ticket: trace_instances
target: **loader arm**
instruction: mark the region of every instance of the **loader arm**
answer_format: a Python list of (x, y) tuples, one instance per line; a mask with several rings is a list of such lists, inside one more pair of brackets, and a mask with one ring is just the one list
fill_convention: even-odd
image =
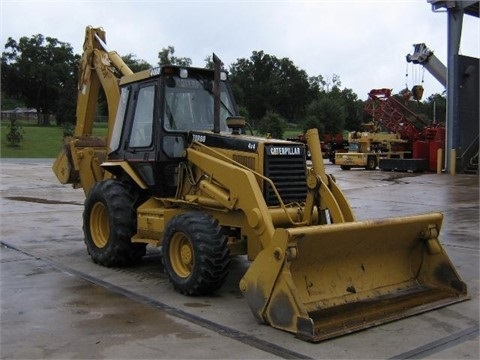
[(313, 213), (311, 207), (317, 191), (321, 209), (328, 209), (333, 223), (339, 223), (355, 221), (355, 217), (351, 208), (344, 194), (336, 184), (333, 177), (330, 175), (326, 174), (321, 150), (321, 146), (317, 129), (309, 129), (305, 135), (311, 154), (312, 168), (309, 176), (308, 187), (309, 190), (306, 202), (306, 208), (304, 213), (308, 215)]
[[(247, 300), (254, 314), (260, 321), (264, 322), (263, 313), (283, 263), (283, 259), (287, 250), (286, 237), (278, 236), (273, 225), (272, 219), (254, 174), (246, 169), (227, 162), (203, 151), (195, 149), (195, 144), (186, 150), (187, 160), (207, 174), (207, 178), (200, 181), (199, 188), (209, 196), (220, 203), (229, 210), (242, 210), (245, 215), (247, 225), (255, 234), (261, 244), (262, 249), (240, 283), (240, 289), (247, 294)], [(257, 272), (258, 266), (263, 267), (265, 271)], [(253, 281), (247, 279), (252, 276), (256, 277)], [(249, 258), (253, 255), (249, 254)]]
[[(267, 247), (270, 243), (275, 230), (270, 211), (267, 206), (257, 180), (256, 176), (264, 178), (263, 175), (254, 172), (250, 169), (226, 157), (207, 146), (194, 142), (192, 146), (186, 150), (188, 160), (208, 175), (207, 179), (201, 180), (199, 186), (201, 190), (230, 210), (234, 209), (243, 211), (251, 227), (255, 229), (260, 238), (263, 248)], [(325, 173), (317, 128), (306, 131), (306, 135), (309, 146), (312, 150), (312, 168), (308, 172), (308, 188), (306, 205), (303, 209), (303, 221), (296, 223), (290, 218), (291, 226), (313, 225), (314, 206), (318, 207), (319, 211), (328, 210), (332, 223), (341, 223), (355, 220), (353, 212), (345, 196), (335, 183), (333, 177)], [(276, 189), (274, 189), (287, 218), (289, 218), (287, 211)], [(276, 186), (271, 182), (272, 188)]]
[[(290, 239), (285, 229), (280, 228), (276, 229), (255, 175), (251, 170), (230, 162), (215, 151), (199, 143), (194, 143), (186, 151), (187, 159), (208, 176), (197, 184), (202, 191), (229, 210), (241, 210), (245, 215), (247, 225), (253, 230), (261, 244), (261, 251), (257, 254), (249, 254), (249, 258), (255, 258), (253, 262), (239, 284), (254, 315), (262, 322), (271, 322), (266, 315), (268, 305), (282, 269), (287, 262), (296, 257), (296, 244), (289, 244)], [(296, 224), (292, 222), (291, 227), (303, 225), (307, 227), (312, 225), (313, 214), (315, 205), (319, 211), (328, 210), (333, 223), (354, 222), (354, 215), (344, 195), (336, 185), (332, 177), (325, 173), (317, 129), (307, 131), (307, 140), (312, 153), (313, 170), (308, 172), (309, 182), (307, 197), (303, 211), (303, 222)], [(294, 311), (296, 316), (308, 317), (299, 304)], [(302, 302), (294, 297), (289, 300), (297, 303)]]

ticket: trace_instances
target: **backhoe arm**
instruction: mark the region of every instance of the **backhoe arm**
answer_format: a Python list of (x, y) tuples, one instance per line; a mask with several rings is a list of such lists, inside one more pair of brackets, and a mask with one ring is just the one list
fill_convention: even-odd
[[(99, 166), (107, 158), (107, 146), (110, 140), (119, 101), (120, 94), (118, 82), (121, 76), (132, 74), (132, 72), (115, 51), (107, 52), (105, 41), (105, 32), (100, 28), (94, 28), (86, 27), (85, 39), (83, 47), (84, 51), (80, 62), (75, 132), (73, 137), (64, 138), (65, 143), (53, 166), (53, 170), (59, 180), (63, 184), (71, 183), (76, 188), (82, 187), (86, 194), (94, 183), (103, 179), (106, 172)], [(97, 107), (100, 87), (102, 87), (105, 94), (108, 106), (108, 133), (106, 139), (92, 136), (93, 128)]]
[(91, 135), (96, 111), (100, 86), (103, 88), (108, 104), (108, 135), (107, 140), (109, 140), (113, 126), (119, 100), (119, 90), (118, 81), (120, 76), (129, 75), (133, 73), (120, 57), (115, 51), (108, 52), (106, 48), (105, 39), (105, 32), (100, 28), (87, 27), (85, 35), (85, 39), (83, 47), (84, 51), (80, 62), (78, 92), (76, 123), (75, 136), (80, 136)]

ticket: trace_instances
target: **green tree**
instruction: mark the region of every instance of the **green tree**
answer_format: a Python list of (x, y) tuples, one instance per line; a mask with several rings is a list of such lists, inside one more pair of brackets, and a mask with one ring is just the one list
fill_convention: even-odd
[(2, 91), (0, 91), (0, 108), (3, 109), (14, 109), (17, 107), (25, 107), (25, 105), (21, 99), (15, 98), (10, 97), (12, 96), (7, 96), (5, 91), (3, 89), (3, 82), (2, 85)]
[(341, 83), (340, 76), (336, 74), (331, 74), (333, 75), (327, 75), (323, 77), (324, 81), (323, 82), (324, 87), (323, 90), (327, 92), (329, 92), (332, 90), (336, 89), (340, 89), (341, 85)]
[(358, 99), (357, 95), (350, 89), (345, 88), (341, 90), (341, 83), (340, 76), (334, 74), (331, 76), (318, 76), (309, 78), (311, 98), (312, 98), (307, 108), (307, 116), (303, 124), (304, 129), (311, 127), (317, 127), (322, 138), (326, 134), (336, 134), (346, 130), (360, 130), (363, 120), (364, 106), (364, 102)]
[(214, 68), (213, 56), (211, 55), (204, 57), (205, 64), (205, 68), (207, 69), (214, 70), (215, 66)]
[(357, 131), (361, 130), (361, 125), (363, 121), (363, 109), (364, 105), (363, 101), (359, 100), (356, 94), (350, 89), (343, 89), (340, 94), (340, 98), (344, 101), (344, 108), (346, 112), (345, 124), (344, 129), (350, 131)]
[(319, 130), (321, 137), (326, 134), (336, 134), (343, 131), (345, 127), (345, 122), (347, 117), (347, 113), (344, 101), (342, 99), (339, 95), (340, 91), (338, 89), (328, 93), (325, 92), (320, 95), (319, 98), (313, 101), (308, 105), (307, 112), (308, 126), (315, 125)]
[(134, 54), (130, 53), (121, 57), (122, 59), (129, 68), (135, 73), (144, 70), (150, 69), (152, 66), (146, 61), (142, 59), (138, 59)]
[(232, 87), (235, 97), (238, 103), (246, 108), (254, 121), (261, 119), (271, 107), (268, 101), (269, 76), (273, 71), (274, 66), (270, 56), (263, 53), (253, 52), (251, 59), (238, 59), (236, 63), (232, 64), (230, 68)]
[(66, 79), (65, 82), (64, 90), (61, 96), (59, 96), (54, 113), (57, 126), (58, 125), (75, 124), (77, 92), (77, 85), (76, 76), (72, 76), (70, 79)]
[(309, 86), (309, 97), (310, 101), (316, 99), (321, 92), (325, 91), (325, 86), (326, 84), (324, 79), (322, 75), (316, 75), (318, 76), (313, 76), (308, 78)]
[(173, 65), (186, 66), (191, 66), (192, 62), (193, 61), (189, 58), (185, 57), (175, 57), (174, 55), (175, 51), (174, 46), (169, 45), (167, 48), (162, 48), (158, 55), (159, 61), (159, 65)]
[(438, 123), (444, 123), (445, 125), (446, 119), (446, 97), (441, 94), (433, 94), (424, 101), (423, 102), (421, 107), (422, 111), (426, 116), (429, 120), (433, 121), (434, 120)]
[[(77, 75), (76, 67), (80, 57), (74, 54), (71, 46), (54, 38), (39, 34), (31, 37), (21, 37), (18, 42), (10, 37), (5, 45), (5, 50), (2, 54), (1, 67), (2, 90), (10, 97), (22, 100), (26, 106), (35, 108), (39, 115), (39, 124), (47, 126), (50, 122), (50, 116), (56, 113), (61, 97), (69, 97), (76, 92), (71, 90), (76, 87), (76, 81), (72, 81)], [(64, 104), (68, 101), (75, 104), (76, 98), (63, 99)], [(69, 111), (75, 107), (62, 105)], [(74, 115), (66, 114), (66, 118), (73, 118)]]
[(297, 68), (289, 58), (279, 59), (262, 51), (254, 51), (249, 59), (239, 59), (230, 67), (232, 88), (238, 103), (246, 107), (253, 121), (260, 119), (269, 111), (277, 113), (292, 122), (304, 116), (309, 99), (310, 84), (306, 72)]
[(305, 114), (307, 103), (309, 99), (308, 95), (310, 86), (307, 73), (303, 70), (298, 69), (288, 58), (283, 58), (277, 61), (277, 70), (274, 75), (273, 86), (276, 90), (276, 95), (271, 101), (272, 105), (282, 116), (295, 122), (300, 118), (302, 118)]
[(258, 126), (258, 130), (260, 134), (265, 135), (269, 134), (273, 138), (279, 139), (283, 139), (283, 135), (285, 130), (285, 122), (278, 113), (271, 112), (267, 112), (260, 120)]
[(323, 138), (326, 133), (325, 130), (325, 125), (319, 121), (318, 117), (314, 115), (307, 115), (305, 120), (303, 123), (303, 129), (304, 133), (308, 130), (313, 128), (317, 128), (320, 138)]

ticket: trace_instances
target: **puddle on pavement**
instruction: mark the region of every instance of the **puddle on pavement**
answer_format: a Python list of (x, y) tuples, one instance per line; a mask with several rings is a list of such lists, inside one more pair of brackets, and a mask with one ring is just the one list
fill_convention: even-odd
[[(64, 309), (68, 309), (71, 328), (82, 329), (88, 329), (89, 333), (101, 339), (104, 344), (112, 345), (116, 343), (115, 337), (110, 336), (113, 329), (119, 334), (127, 335), (128, 340), (139, 340), (161, 335), (166, 336), (171, 335), (183, 339), (193, 339), (208, 336), (202, 332), (194, 329), (187, 324), (183, 324), (162, 311), (137, 302), (118, 294), (113, 293), (101, 287), (94, 285), (90, 285), (72, 292), (68, 285), (63, 296), (56, 297), (63, 303)], [(198, 303), (191, 303), (206, 306), (211, 306)]]

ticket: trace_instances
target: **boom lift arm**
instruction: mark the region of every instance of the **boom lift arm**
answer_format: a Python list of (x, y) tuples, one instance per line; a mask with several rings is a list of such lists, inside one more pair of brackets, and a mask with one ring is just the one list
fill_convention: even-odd
[(406, 55), (407, 62), (411, 62), (415, 64), (422, 64), (445, 88), (447, 83), (447, 69), (445, 65), (434, 55), (433, 51), (428, 48), (423, 42), (418, 44), (414, 44), (414, 53)]

